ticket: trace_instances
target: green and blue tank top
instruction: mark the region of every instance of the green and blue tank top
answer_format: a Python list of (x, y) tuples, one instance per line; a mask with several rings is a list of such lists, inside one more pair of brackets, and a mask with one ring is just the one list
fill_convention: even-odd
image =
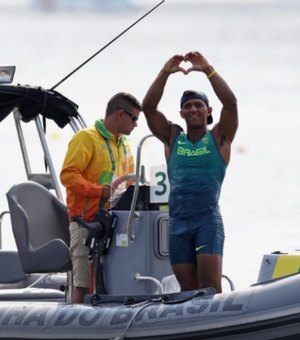
[(215, 140), (211, 132), (209, 131), (198, 141), (194, 144), (188, 139), (186, 134), (182, 132), (178, 135), (174, 143), (168, 163), (168, 173), (170, 184), (169, 206), (170, 210), (170, 217), (175, 218), (193, 218), (202, 217), (204, 212), (217, 208), (222, 184), (226, 170), (226, 165), (218, 150)]

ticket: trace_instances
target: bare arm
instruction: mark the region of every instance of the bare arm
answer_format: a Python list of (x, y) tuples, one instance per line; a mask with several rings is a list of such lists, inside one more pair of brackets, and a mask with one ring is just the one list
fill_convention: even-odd
[(152, 133), (158, 138), (165, 144), (170, 145), (171, 138), (172, 132), (171, 126), (166, 118), (163, 113), (159, 111), (157, 107), (162, 97), (166, 83), (170, 75), (171, 74), (177, 72), (185, 72), (183, 68), (178, 65), (184, 60), (184, 56), (176, 55), (169, 59), (148, 90), (142, 103), (142, 109), (144, 113), (149, 127)]
[(218, 135), (223, 139), (228, 139), (231, 144), (235, 136), (238, 126), (238, 118), (237, 101), (233, 93), (227, 84), (218, 73), (211, 77), (210, 80), (211, 84), (216, 94), (223, 105), (221, 112), (219, 123), (215, 125), (214, 129), (218, 129)]
[(237, 101), (235, 96), (223, 78), (221, 77), (201, 54), (197, 52), (189, 52), (185, 57), (185, 59), (191, 62), (193, 66), (186, 72), (188, 73), (194, 70), (204, 72), (208, 76), (215, 93), (222, 104), (221, 114), (219, 122), (215, 125), (213, 129), (213, 133), (220, 143), (223, 141), (226, 141), (230, 144), (233, 140), (238, 127), (238, 118)]

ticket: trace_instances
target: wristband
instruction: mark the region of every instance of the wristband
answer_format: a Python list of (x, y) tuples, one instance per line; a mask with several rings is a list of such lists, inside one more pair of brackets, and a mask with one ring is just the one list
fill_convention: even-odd
[(208, 80), (209, 79), (213, 77), (217, 72), (218, 71), (214, 70), (208, 75), (207, 76)]

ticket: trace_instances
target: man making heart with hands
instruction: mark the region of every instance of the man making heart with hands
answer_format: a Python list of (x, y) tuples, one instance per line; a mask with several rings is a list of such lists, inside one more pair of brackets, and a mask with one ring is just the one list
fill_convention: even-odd
[[(221, 293), (222, 264), (224, 241), (224, 229), (222, 217), (219, 206), (219, 200), (222, 184), (230, 157), (231, 145), (238, 127), (238, 118), (237, 101), (232, 91), (220, 75), (208, 62), (204, 56), (198, 52), (190, 52), (185, 55), (175, 55), (167, 61), (150, 87), (142, 103), (142, 108), (151, 131), (164, 145), (170, 184), (169, 207), (169, 254), (172, 268), (182, 290), (191, 290), (208, 287), (214, 287), (217, 293)], [(169, 76), (177, 72), (187, 75), (193, 71), (204, 73), (222, 105), (219, 121), (209, 130), (207, 126), (213, 122), (212, 113), (208, 98), (203, 92), (191, 90), (184, 91), (180, 101), (180, 115), (186, 124), (186, 132), (178, 125), (173, 123), (157, 108), (162, 96)], [(188, 61), (192, 66), (185, 69), (182, 64)]]

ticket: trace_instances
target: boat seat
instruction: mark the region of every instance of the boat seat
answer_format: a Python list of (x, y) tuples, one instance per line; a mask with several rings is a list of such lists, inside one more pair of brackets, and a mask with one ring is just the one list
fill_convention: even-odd
[(21, 266), (18, 254), (16, 251), (10, 250), (0, 250), (0, 271), (1, 275), (0, 279), (0, 286), (2, 285), (1, 284), (16, 283), (25, 280), (27, 276), (24, 272)]
[(24, 273), (56, 273), (67, 272), (71, 270), (71, 262), (69, 250), (69, 245), (70, 239), (68, 225), (69, 227), (68, 215), (66, 206), (60, 201), (48, 190), (40, 184), (32, 181), (28, 181), (13, 186), (6, 194), (10, 213), (12, 228), (19, 255), (21, 265)]

